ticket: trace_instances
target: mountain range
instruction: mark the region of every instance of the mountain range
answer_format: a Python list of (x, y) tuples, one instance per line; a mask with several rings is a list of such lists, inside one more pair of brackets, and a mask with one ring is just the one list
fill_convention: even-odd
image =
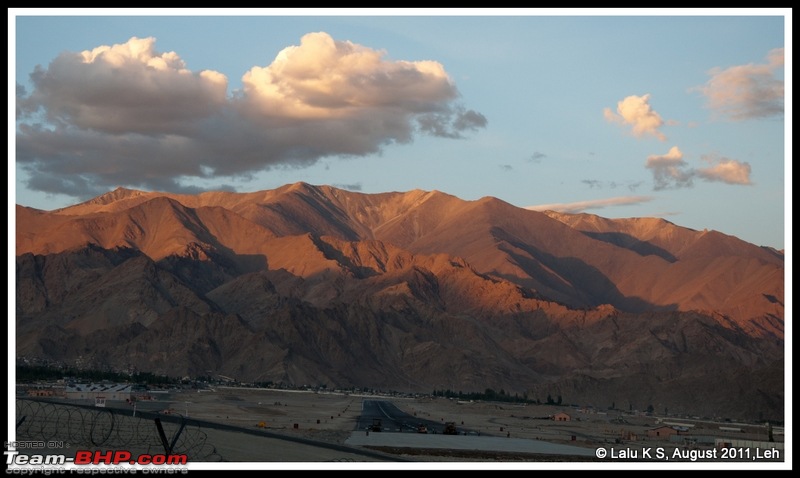
[(593, 215), (532, 211), (489, 196), (472, 202), (434, 190), (368, 194), (298, 182), (272, 190), (244, 193), (218, 191), (191, 195), (118, 189), (85, 202), (50, 212), (16, 205), (16, 317), (17, 355), (87, 367), (146, 371), (174, 376), (222, 375), (248, 381), (386, 389), (429, 392), (434, 389), (470, 392), (489, 388), (541, 400), (557, 395), (574, 404), (672, 412), (753, 419), (784, 419), (784, 253), (718, 232), (692, 230), (658, 218), (609, 219)]

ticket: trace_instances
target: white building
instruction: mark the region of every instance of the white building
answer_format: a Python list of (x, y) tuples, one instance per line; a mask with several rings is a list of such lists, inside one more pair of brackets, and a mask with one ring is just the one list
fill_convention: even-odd
[(93, 384), (70, 384), (66, 386), (65, 393), (67, 399), (87, 399), (94, 400), (98, 399), (113, 400), (130, 400), (132, 395), (132, 384)]

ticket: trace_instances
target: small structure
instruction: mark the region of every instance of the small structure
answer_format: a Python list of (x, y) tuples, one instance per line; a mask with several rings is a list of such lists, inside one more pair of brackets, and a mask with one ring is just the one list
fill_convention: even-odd
[(445, 428), (444, 426), (443, 434), (448, 435), (458, 435), (458, 432), (456, 427), (455, 422), (450, 421), (445, 423)]
[(150, 401), (154, 400), (153, 396), (147, 391), (138, 390), (134, 392), (133, 391), (130, 400), (131, 402), (136, 401)]
[(50, 397), (63, 396), (63, 390), (59, 391), (53, 388), (31, 387), (26, 390), (26, 395), (34, 397)]
[(647, 436), (650, 438), (669, 440), (671, 435), (677, 435), (680, 431), (674, 427), (670, 426), (661, 426), (653, 429), (647, 430)]
[(559, 412), (552, 416), (553, 421), (571, 421), (571, 416), (568, 414), (564, 412)]
[(90, 384), (71, 384), (66, 387), (65, 392), (66, 399), (85, 399), (94, 400), (99, 397), (109, 400), (131, 401), (132, 393), (132, 385), (128, 384), (120, 384), (110, 383), (97, 384), (94, 383)]

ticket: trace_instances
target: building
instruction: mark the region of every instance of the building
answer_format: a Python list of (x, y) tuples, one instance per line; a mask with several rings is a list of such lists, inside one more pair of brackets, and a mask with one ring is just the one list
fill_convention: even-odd
[(669, 440), (671, 436), (679, 434), (679, 430), (674, 427), (670, 426), (661, 426), (653, 429), (647, 430), (647, 436), (650, 438)]
[(96, 384), (70, 384), (66, 386), (65, 393), (67, 399), (82, 399), (95, 400), (99, 399), (110, 400), (130, 400), (132, 395), (132, 385), (128, 384), (120, 384), (108, 383)]
[(556, 413), (558, 414), (553, 415), (552, 419), (555, 421), (570, 421), (572, 417), (568, 414), (563, 412)]
[(50, 398), (55, 397), (64, 397), (64, 387), (60, 386), (46, 385), (37, 384), (29, 386), (25, 389), (25, 395), (32, 397), (46, 397)]

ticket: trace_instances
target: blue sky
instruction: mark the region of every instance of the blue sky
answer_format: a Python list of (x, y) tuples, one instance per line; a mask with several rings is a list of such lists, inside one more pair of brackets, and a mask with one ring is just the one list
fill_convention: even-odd
[(166, 10), (171, 15), (153, 16), (151, 11), (53, 10), (9, 10), (9, 94), (17, 106), (9, 111), (9, 157), (11, 202), (47, 210), (73, 204), (121, 186), (139, 189), (187, 192), (221, 188), (243, 192), (274, 188), (297, 181), (331, 185), (365, 193), (420, 189), (441, 191), (469, 200), (491, 195), (518, 206), (585, 212), (611, 218), (661, 217), (683, 227), (717, 230), (755, 244), (783, 249), (791, 233), (790, 196), (785, 189), (791, 168), (791, 14), (791, 9), (674, 11), (642, 10), (593, 11), (483, 10), (396, 11), (284, 11)]

